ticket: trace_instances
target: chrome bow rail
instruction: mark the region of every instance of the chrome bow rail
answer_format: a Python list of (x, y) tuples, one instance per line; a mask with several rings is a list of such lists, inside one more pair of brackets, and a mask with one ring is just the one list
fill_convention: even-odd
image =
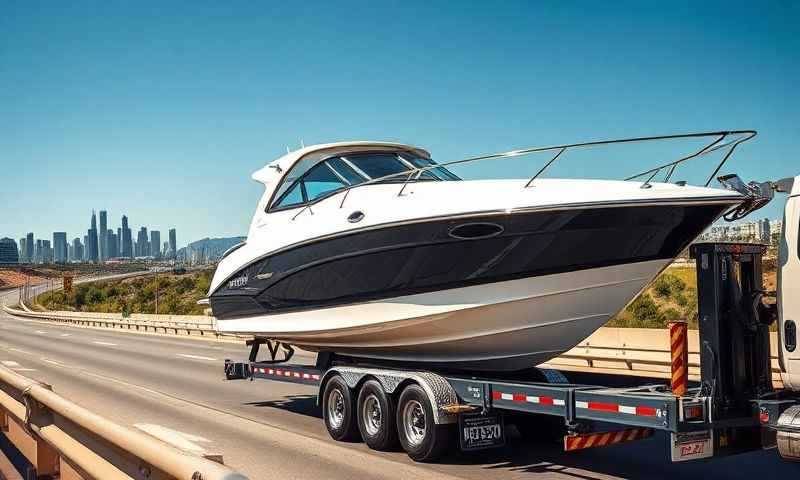
[[(471, 157), (408, 170), (373, 179), (335, 191), (332, 195), (321, 197), (318, 201), (343, 193), (339, 208), (342, 208), (351, 190), (368, 185), (385, 182), (398, 177), (405, 177), (397, 196), (402, 196), (409, 182), (418, 180), (424, 172), (444, 167), (486, 160), (514, 157), (550, 151), (556, 154), (534, 174), (526, 184), (525, 188), (531, 187), (533, 182), (569, 150), (607, 145), (639, 143), (685, 139), (710, 138), (710, 142), (697, 151), (673, 161), (652, 168), (623, 179), (629, 181), (647, 176), (640, 188), (651, 188), (651, 183), (660, 172), (665, 172), (663, 182), (668, 182), (679, 165), (690, 160), (727, 148), (727, 150), (704, 185), (708, 186), (733, 153), (738, 145), (756, 136), (757, 132), (753, 130), (734, 130), (645, 137), (639, 137), (566, 144), (553, 146), (518, 149), (500, 153)], [(308, 210), (313, 214), (311, 207), (313, 202), (305, 206), (293, 218), (297, 218), (303, 211)]]

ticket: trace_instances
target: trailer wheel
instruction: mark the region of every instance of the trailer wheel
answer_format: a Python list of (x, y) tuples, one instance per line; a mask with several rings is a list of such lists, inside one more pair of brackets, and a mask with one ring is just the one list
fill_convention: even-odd
[(383, 451), (393, 449), (397, 444), (397, 431), (395, 423), (395, 416), (396, 406), (393, 398), (386, 393), (379, 382), (375, 380), (369, 380), (363, 384), (359, 392), (357, 406), (357, 423), (361, 436), (370, 449)]
[(402, 391), (399, 399), (397, 411), (397, 430), (400, 443), (410, 458), (419, 462), (428, 462), (436, 460), (444, 454), (453, 438), (451, 425), (437, 425), (434, 421), (432, 407), (425, 392), (419, 385), (411, 384)]
[(341, 441), (355, 441), (358, 437), (358, 430), (355, 419), (355, 403), (352, 392), (340, 375), (335, 375), (326, 383), (323, 395), (323, 416), (326, 427), (330, 435), (334, 440)]

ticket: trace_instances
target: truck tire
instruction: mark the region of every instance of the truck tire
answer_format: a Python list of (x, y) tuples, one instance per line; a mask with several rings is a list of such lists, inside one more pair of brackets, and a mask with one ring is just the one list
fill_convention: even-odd
[(357, 423), (362, 438), (369, 448), (374, 450), (385, 451), (394, 449), (398, 443), (395, 419), (396, 406), (393, 398), (386, 393), (380, 383), (375, 380), (368, 380), (360, 388), (357, 404)]
[(431, 462), (441, 457), (455, 438), (453, 434), (453, 425), (437, 425), (434, 421), (432, 407), (425, 392), (419, 385), (410, 384), (402, 392), (399, 399), (396, 417), (398, 437), (403, 448), (411, 459), (420, 462)]
[(339, 374), (330, 378), (325, 386), (323, 394), (323, 416), (326, 427), (330, 435), (334, 440), (341, 441), (354, 441), (358, 439), (358, 430), (355, 418), (355, 401), (353, 397), (353, 393)]

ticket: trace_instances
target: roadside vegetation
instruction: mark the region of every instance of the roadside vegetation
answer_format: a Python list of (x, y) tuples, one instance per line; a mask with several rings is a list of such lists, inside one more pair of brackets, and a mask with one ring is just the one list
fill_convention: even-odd
[(156, 313), (156, 291), (158, 295), (158, 313), (183, 315), (202, 314), (205, 307), (197, 305), (196, 301), (206, 296), (214, 270), (204, 270), (180, 275), (166, 274), (159, 274), (157, 279), (152, 275), (121, 280), (102, 281), (78, 284), (74, 285), (70, 293), (59, 291), (44, 293), (37, 298), (37, 303), (48, 310), (112, 313)]
[[(621, 312), (611, 319), (606, 325), (611, 327), (648, 328), (665, 328), (670, 321), (683, 320), (688, 322), (690, 329), (698, 329), (698, 314), (696, 272), (693, 267), (673, 267), (667, 269), (638, 297)], [(764, 261), (765, 290), (775, 290), (776, 280), (775, 261)]]

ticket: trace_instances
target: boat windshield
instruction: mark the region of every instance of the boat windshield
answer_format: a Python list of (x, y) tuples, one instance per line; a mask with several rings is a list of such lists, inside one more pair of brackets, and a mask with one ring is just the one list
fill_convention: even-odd
[(421, 172), (417, 178), (408, 179), (408, 175), (398, 175), (412, 170), (436, 165), (435, 161), (405, 152), (378, 152), (343, 155), (329, 158), (315, 165), (298, 177), (290, 171), (277, 191), (276, 198), (272, 205), (273, 209), (289, 208), (311, 203), (338, 191), (364, 182), (396, 174), (397, 176), (383, 180), (381, 183), (402, 183), (408, 181), (451, 181), (461, 179), (443, 167), (437, 167)]

